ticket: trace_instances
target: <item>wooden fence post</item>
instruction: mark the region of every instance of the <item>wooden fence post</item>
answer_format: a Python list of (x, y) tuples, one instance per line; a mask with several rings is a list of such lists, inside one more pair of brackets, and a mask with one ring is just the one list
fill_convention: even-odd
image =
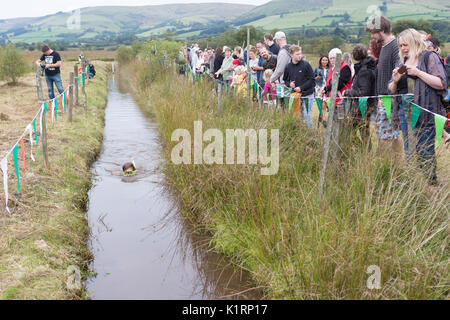
[(323, 188), (327, 163), (329, 154), (330, 144), (333, 127), (333, 122), (336, 105), (336, 97), (338, 85), (340, 74), (341, 58), (341, 54), (337, 54), (334, 66), (332, 81), (331, 100), (328, 112), (328, 118), (327, 129), (325, 138), (324, 151), (320, 172), (319, 182), (318, 187), (318, 199), (321, 200), (323, 192)]
[(72, 72), (70, 72), (70, 76), (69, 93), (69, 102), (68, 109), (69, 107), (68, 114), (68, 121), (71, 122), (72, 122), (72, 112), (74, 93), (74, 73)]
[[(42, 152), (44, 157), (44, 161), (47, 168), (51, 167), (50, 166), (48, 159), (47, 137), (46, 120), (46, 114), (43, 110), (42, 112), (44, 112), (42, 121), (41, 134), (41, 138)], [(38, 100), (39, 108), (41, 107), (44, 100), (43, 99), (43, 92), (41, 74), (40, 76), (41, 71), (41, 67), (37, 65), (36, 72), (36, 79)]]
[(218, 82), (218, 91), (217, 89), (218, 95), (218, 116), (222, 115), (221, 114), (221, 97), (222, 87), (222, 83)]
[(247, 87), (249, 104), (250, 104), (252, 100), (251, 95), (251, 89), (250, 87), (251, 81), (250, 82), (251, 72), (249, 64), (249, 58), (250, 40), (250, 29), (248, 26), (247, 31), (247, 62), (246, 60), (247, 66)]
[(78, 72), (78, 63), (75, 63), (74, 68), (74, 89), (75, 101), (75, 105), (79, 105), (79, 99), (78, 80), (79, 77)]
[(86, 81), (85, 76), (85, 71), (86, 65), (84, 61), (82, 61), (81, 67), (82, 65), (81, 74), (81, 80), (82, 78), (81, 84), (82, 90), (84, 97), (84, 102), (85, 116), (87, 116), (87, 94), (85, 88)]

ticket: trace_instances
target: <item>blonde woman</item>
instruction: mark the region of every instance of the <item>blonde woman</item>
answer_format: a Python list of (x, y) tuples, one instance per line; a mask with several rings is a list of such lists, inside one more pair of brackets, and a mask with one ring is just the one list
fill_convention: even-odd
[[(447, 80), (444, 68), (437, 55), (433, 52), (427, 50), (425, 41), (420, 33), (414, 29), (407, 29), (399, 34), (398, 41), (401, 61), (405, 61), (406, 71), (402, 72), (405, 67), (401, 68), (398, 67), (393, 70), (392, 79), (389, 85), (389, 92), (397, 92), (397, 87), (402, 78), (412, 79), (413, 83), (414, 103), (434, 113), (442, 114), (440, 99), (440, 95), (445, 94), (447, 86)], [(416, 150), (421, 166), (428, 178), (431, 184), (437, 184), (436, 167), (435, 144), (435, 132), (434, 115), (429, 112), (422, 111), (419, 117), (414, 134), (417, 140)]]

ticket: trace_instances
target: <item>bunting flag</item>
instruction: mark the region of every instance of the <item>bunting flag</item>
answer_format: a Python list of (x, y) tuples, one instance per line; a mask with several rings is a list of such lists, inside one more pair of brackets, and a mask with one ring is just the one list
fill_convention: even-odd
[(61, 113), (62, 116), (63, 113), (63, 97), (64, 96), (60, 95), (59, 100), (59, 105)]
[(271, 94), (267, 93), (267, 101), (271, 100), (270, 99), (270, 95)]
[(392, 97), (388, 96), (382, 96), (381, 99), (382, 97), (383, 104), (386, 111), (387, 118), (391, 121), (391, 111)]
[(436, 149), (439, 145), (441, 141), (443, 135), (443, 131), (445, 124), (447, 120), (445, 117), (438, 115), (434, 115), (435, 124), (436, 132), (436, 142), (435, 147)]
[(414, 131), (416, 127), (417, 123), (418, 120), (421, 112), (421, 108), (415, 104), (413, 103), (411, 103), (412, 107), (411, 114), (412, 112), (412, 131)]
[(19, 200), (20, 198), (20, 185), (19, 174), (18, 157), (18, 144), (16, 144), (13, 149), (12, 151), (13, 151), (14, 164), (16, 176), (17, 177), (18, 195)]
[(84, 74), (82, 72), (81, 76), (82, 86), (84, 86), (85, 82), (84, 78)]
[(363, 119), (367, 118), (366, 117), (367, 102), (368, 98), (366, 97), (360, 97), (358, 101), (359, 102), (359, 106)]
[(66, 90), (63, 94), (63, 98), (64, 104), (63, 102), (64, 106), (64, 112), (66, 112), (67, 98), (67, 92)]
[(56, 98), (54, 98), (53, 103), (53, 109), (54, 113), (55, 121), (57, 121), (57, 115), (58, 107), (58, 103)]
[(292, 95), (289, 99), (289, 112), (291, 112), (291, 109), (294, 101), (294, 97)]
[[(312, 110), (309, 110), (309, 98), (301, 98), (299, 99), (304, 99), (304, 103), (306, 103), (306, 109), (308, 113)], [(301, 105), (301, 102), (300, 103)]]
[(331, 99), (329, 96), (326, 101), (327, 101), (327, 105), (329, 109), (331, 106)]
[(35, 138), (35, 140), (38, 152), (37, 150), (38, 157), (40, 155), (39, 150), (38, 140), (36, 126), (36, 117), (33, 121), (33, 126)]
[(10, 211), (8, 207), (8, 184), (7, 161), (7, 157), (3, 158), (0, 164), (1, 165), (1, 169), (3, 173), (3, 182), (5, 197), (6, 209), (9, 214), (10, 214)]
[(32, 150), (33, 142), (32, 132), (33, 130), (31, 124), (28, 124), (26, 128), (26, 132), (27, 130), (29, 133), (30, 149), (30, 157), (33, 162), (35, 161)]
[(22, 157), (24, 169), (26, 171), (25, 153), (25, 148), (23, 138), (23, 136), (20, 140), (20, 144)]
[(323, 109), (322, 111), (323, 106), (323, 102), (321, 98), (316, 98), (316, 102), (320, 115), (324, 116), (323, 115)]
[(53, 100), (51, 100), (49, 101), (51, 112), (51, 123), (53, 123), (55, 117), (54, 113)]

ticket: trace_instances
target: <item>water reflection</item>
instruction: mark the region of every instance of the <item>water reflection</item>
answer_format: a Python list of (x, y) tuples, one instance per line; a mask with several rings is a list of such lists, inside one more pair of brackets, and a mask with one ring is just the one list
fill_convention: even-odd
[[(94, 259), (90, 267), (97, 272), (97, 276), (85, 281), (88, 292), (93, 299), (242, 299), (263, 298), (262, 293), (251, 282), (247, 273), (231, 265), (224, 256), (214, 253), (208, 246), (210, 239), (195, 233), (192, 227), (179, 212), (177, 202), (164, 186), (164, 176), (160, 170), (161, 163), (159, 138), (154, 124), (146, 119), (130, 95), (126, 91), (127, 85), (121, 83), (119, 92), (116, 81), (110, 81), (108, 101), (105, 117), (105, 127), (103, 149), (92, 170), (95, 176), (89, 196), (88, 218), (91, 231), (91, 249), (94, 255)], [(131, 177), (122, 177), (120, 169), (122, 164), (132, 157), (136, 160), (137, 174)]]

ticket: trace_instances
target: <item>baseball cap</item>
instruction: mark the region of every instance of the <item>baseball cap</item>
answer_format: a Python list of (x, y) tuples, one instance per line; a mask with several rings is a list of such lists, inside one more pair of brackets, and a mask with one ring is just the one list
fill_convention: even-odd
[(279, 31), (275, 33), (274, 40), (286, 39), (286, 36), (284, 32), (280, 31)]

